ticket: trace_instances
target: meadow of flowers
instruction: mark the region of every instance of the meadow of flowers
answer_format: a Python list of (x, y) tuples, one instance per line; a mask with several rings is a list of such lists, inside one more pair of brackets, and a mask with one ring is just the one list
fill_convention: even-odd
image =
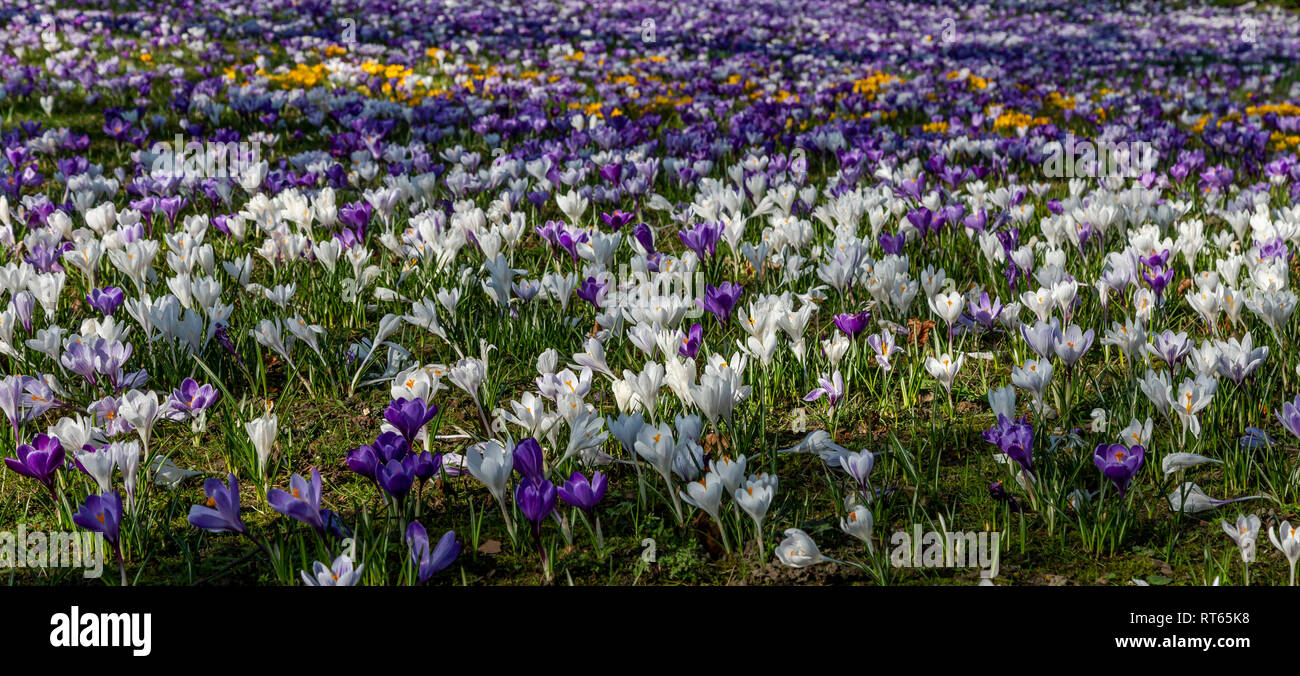
[[(1300, 21), (1290, 9), (1175, 3), (596, 0), (81, 2), (0, 1), (0, 348), (7, 368), (0, 382), (0, 530), (102, 533), (108, 585), (727, 584), (1294, 585), (1300, 554), (1300, 353), (1292, 272), (1300, 239)], [(997, 533), (993, 567), (945, 565), (899, 534)], [(0, 536), (0, 572), (9, 584), (87, 584), (78, 568), (7, 567), (13, 544)]]

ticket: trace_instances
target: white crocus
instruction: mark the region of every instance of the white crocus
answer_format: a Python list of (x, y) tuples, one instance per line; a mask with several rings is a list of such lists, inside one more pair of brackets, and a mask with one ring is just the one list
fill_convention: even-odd
[(260, 417), (245, 423), (245, 429), (254, 447), (258, 463), (257, 464), (258, 471), (265, 474), (270, 456), (273, 449), (278, 431), (278, 417), (273, 413), (269, 412)]
[(1285, 520), (1280, 527), (1280, 535), (1270, 526), (1269, 533), (1270, 540), (1284, 555), (1287, 559), (1290, 567), (1289, 582), (1291, 586), (1296, 586), (1296, 570), (1297, 562), (1300, 562), (1300, 533)]

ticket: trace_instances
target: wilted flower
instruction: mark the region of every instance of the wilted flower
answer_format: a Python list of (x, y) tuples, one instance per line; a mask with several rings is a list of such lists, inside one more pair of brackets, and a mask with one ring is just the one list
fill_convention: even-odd
[(784, 531), (785, 539), (776, 547), (776, 555), (783, 564), (795, 568), (802, 568), (817, 564), (827, 560), (821, 553), (815, 542), (802, 529), (791, 528)]

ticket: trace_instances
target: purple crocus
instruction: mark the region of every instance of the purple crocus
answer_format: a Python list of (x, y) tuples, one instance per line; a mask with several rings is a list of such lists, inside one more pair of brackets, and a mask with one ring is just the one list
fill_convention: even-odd
[(405, 438), (408, 443), (414, 443), (421, 429), (437, 415), (439, 409), (436, 404), (426, 404), (423, 398), (409, 399), (399, 399), (393, 399), (384, 414), (386, 420), (396, 428)]
[(901, 196), (908, 197), (919, 202), (922, 198), (926, 191), (926, 174), (920, 173), (915, 179), (905, 179), (899, 182), (897, 193)]
[(376, 480), (380, 461), (377, 453), (372, 445), (363, 445), (348, 452), (345, 462), (354, 473), (364, 476), (372, 480)]
[(310, 483), (297, 473), (291, 476), (290, 491), (273, 488), (268, 491), (267, 500), (272, 508), (284, 515), (311, 526), (323, 535), (326, 530), (320, 507), (321, 493), (321, 478), (317, 468), (312, 468), (312, 477)]
[(1245, 428), (1245, 433), (1239, 440), (1239, 446), (1245, 449), (1254, 450), (1271, 447), (1277, 443), (1265, 431), (1257, 427), (1249, 426)]
[(1003, 415), (999, 415), (995, 425), (982, 433), (982, 437), (987, 441), (997, 446), (999, 450), (1016, 462), (1026, 471), (1032, 475), (1034, 471), (1032, 459), (1033, 431), (1032, 425), (1023, 418), (1010, 419)]
[(102, 289), (94, 289), (86, 296), (86, 300), (91, 307), (103, 314), (107, 316), (111, 315), (124, 301), (124, 295), (121, 289), (117, 287), (106, 287)]
[(383, 490), (399, 500), (405, 497), (412, 487), (416, 478), (414, 463), (410, 462), (411, 456), (401, 460), (391, 460), (377, 468), (376, 481)]
[(92, 494), (87, 497), (85, 502), (72, 517), (74, 523), (89, 531), (102, 534), (108, 542), (116, 546), (119, 541), (121, 519), (123, 511), (121, 494), (115, 491), (101, 495)]
[(829, 406), (833, 409), (844, 396), (845, 388), (841, 373), (837, 369), (831, 377), (821, 376), (817, 379), (819, 386), (805, 395), (804, 401), (812, 402), (826, 395)]
[(556, 487), (548, 479), (532, 480), (526, 479), (518, 483), (515, 494), (516, 504), (532, 524), (535, 537), (540, 537), (541, 523), (554, 509), (557, 496)]
[(419, 583), (424, 583), (437, 573), (445, 569), (453, 563), (461, 551), (461, 543), (457, 541), (454, 531), (447, 531), (441, 538), (435, 547), (431, 548), (427, 531), (417, 520), (408, 525), (405, 535), (405, 539), (409, 549), (412, 561), (417, 570), (417, 579)]
[(998, 299), (990, 300), (988, 292), (983, 292), (978, 300), (972, 300), (968, 302), (967, 310), (972, 319), (979, 324), (986, 330), (991, 330), (1004, 308)]
[(867, 327), (870, 320), (870, 313), (865, 310), (857, 313), (843, 313), (835, 315), (833, 319), (835, 326), (850, 338), (853, 338), (860, 333)]
[(188, 199), (180, 196), (173, 196), (159, 199), (159, 207), (167, 218), (169, 223), (169, 227), (174, 229), (177, 216), (182, 209), (188, 205)]
[(1143, 280), (1147, 282), (1158, 299), (1163, 299), (1163, 294), (1166, 288), (1172, 281), (1174, 274), (1173, 268), (1166, 269), (1160, 266), (1155, 266), (1148, 270), (1144, 269), (1141, 274)]
[(654, 232), (647, 223), (641, 223), (634, 227), (633, 232), (634, 238), (646, 254), (652, 254), (656, 252), (654, 241)]
[(435, 454), (428, 451), (425, 451), (411, 455), (411, 465), (412, 471), (416, 478), (423, 483), (440, 472), (442, 460), (442, 453)]
[(608, 289), (607, 285), (599, 281), (594, 277), (587, 277), (582, 283), (577, 290), (577, 295), (580, 299), (585, 300), (590, 303), (599, 311), (603, 305)]
[(192, 505), (187, 520), (193, 526), (209, 532), (231, 532), (247, 535), (248, 531), (240, 516), (239, 480), (231, 472), (228, 476), (228, 484), (224, 485), (219, 479), (212, 478), (204, 481), (204, 488), (207, 498), (204, 504)]
[(1300, 439), (1300, 395), (1297, 395), (1292, 402), (1284, 402), (1280, 410), (1277, 411), (1275, 415), (1283, 427), (1293, 435)]
[(210, 384), (200, 385), (192, 378), (187, 377), (182, 382), (179, 388), (173, 390), (169, 403), (172, 410), (191, 416), (197, 415), (211, 406), (219, 396), (217, 390)]
[(1105, 478), (1109, 479), (1114, 485), (1121, 497), (1125, 495), (1131, 480), (1142, 467), (1145, 457), (1145, 449), (1140, 445), (1128, 447), (1121, 444), (1100, 444), (1095, 448), (1094, 462)]
[(693, 250), (702, 260), (712, 256), (715, 252), (724, 227), (719, 223), (702, 223), (689, 230), (683, 230), (678, 233), (683, 244)]
[(932, 231), (937, 233), (942, 226), (942, 222), (936, 219), (934, 212), (928, 208), (924, 207), (920, 207), (909, 212), (906, 216), (909, 222), (925, 237)]
[(53, 484), (56, 472), (64, 463), (65, 453), (60, 441), (56, 438), (43, 433), (37, 435), (31, 444), (19, 444), (16, 450), (17, 458), (5, 458), (5, 464), (12, 470), (19, 474), (34, 479), (44, 485), (53, 494)]
[(513, 469), (526, 479), (536, 481), (545, 479), (544, 456), (540, 445), (534, 438), (528, 437), (516, 444), (513, 454)]
[(411, 447), (401, 434), (389, 431), (379, 434), (371, 447), (377, 455), (380, 464), (386, 464), (393, 460), (404, 460)]
[(702, 326), (697, 323), (692, 325), (688, 331), (684, 334), (678, 350), (678, 355), (689, 358), (695, 358), (699, 351), (702, 340)]
[(744, 291), (741, 285), (730, 282), (724, 282), (716, 287), (705, 284), (705, 297), (697, 302), (702, 308), (713, 314), (720, 325), (725, 325)]
[[(607, 489), (607, 477), (602, 473), (596, 470), (590, 481), (578, 471), (574, 471), (568, 480), (557, 489), (558, 495), (565, 503), (581, 509), (589, 514), (603, 497)], [(519, 455), (516, 455), (516, 463)]]
[(901, 231), (893, 235), (886, 233), (881, 233), (879, 240), (881, 246), (884, 253), (888, 255), (900, 255), (903, 251), (906, 240), (906, 235)]
[(635, 214), (619, 210), (615, 210), (612, 214), (606, 213), (601, 213), (600, 218), (604, 225), (612, 230), (617, 231), (629, 223), (635, 216)]
[(337, 217), (339, 222), (363, 236), (367, 228), (373, 212), (373, 207), (367, 202), (345, 204), (338, 209)]
[(60, 359), (60, 364), (68, 371), (81, 376), (93, 387), (97, 384), (94, 349), (91, 345), (78, 339), (69, 342)]

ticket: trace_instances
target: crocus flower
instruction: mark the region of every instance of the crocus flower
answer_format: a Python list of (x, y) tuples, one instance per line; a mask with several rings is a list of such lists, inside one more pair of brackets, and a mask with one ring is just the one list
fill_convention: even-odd
[(1254, 450), (1269, 447), (1277, 443), (1263, 430), (1252, 426), (1245, 427), (1245, 433), (1239, 440), (1239, 444), (1243, 449)]
[(1293, 435), (1300, 439), (1300, 395), (1297, 395), (1292, 402), (1284, 402), (1280, 410), (1276, 411), (1276, 416), (1283, 427)]
[(447, 531), (432, 549), (427, 532), (420, 522), (412, 521), (407, 528), (405, 536), (412, 560), (417, 569), (417, 579), (420, 584), (426, 582), (435, 574), (443, 570), (453, 563), (461, 551), (461, 543), (456, 540), (454, 531)]
[(391, 460), (379, 467), (376, 478), (378, 484), (386, 492), (399, 500), (405, 497), (414, 484), (416, 478), (413, 463), (408, 462), (412, 456), (408, 456), (402, 460)]
[(684, 335), (678, 350), (678, 355), (689, 358), (695, 358), (698, 354), (702, 340), (702, 334), (703, 330), (701, 324), (695, 323), (690, 328)]
[(800, 529), (791, 528), (784, 531), (785, 539), (776, 547), (776, 554), (778, 558), (784, 565), (795, 568), (803, 568), (823, 562), (827, 560), (821, 553), (816, 544), (807, 533)]
[(719, 223), (702, 223), (689, 230), (679, 231), (679, 237), (684, 244), (695, 252), (701, 260), (706, 259), (714, 254), (724, 227)]
[(604, 300), (608, 290), (607, 285), (599, 281), (594, 277), (587, 277), (580, 285), (576, 292), (579, 298), (588, 302), (599, 311), (604, 303)]
[(119, 531), (123, 509), (121, 495), (116, 492), (99, 495), (92, 494), (87, 497), (85, 502), (73, 516), (73, 522), (91, 532), (101, 533), (109, 543), (116, 545), (119, 540)]
[(706, 284), (704, 298), (696, 301), (702, 308), (714, 315), (720, 325), (725, 325), (729, 319), (733, 310), (743, 293), (743, 289), (741, 285), (728, 282), (724, 282), (716, 287)]
[(869, 552), (873, 551), (872, 537), (874, 522), (874, 516), (868, 508), (862, 505), (855, 505), (848, 515), (840, 520), (840, 526), (842, 531), (860, 540), (866, 544)]
[(756, 540), (760, 552), (764, 552), (762, 536), (764, 519), (774, 498), (778, 483), (777, 476), (766, 473), (751, 476), (740, 484), (732, 494), (736, 502), (754, 523)]
[(268, 413), (261, 417), (245, 423), (245, 429), (249, 436), (254, 448), (258, 462), (258, 469), (261, 473), (266, 471), (270, 454), (273, 449), (278, 429), (278, 417), (272, 413)]
[(1094, 463), (1104, 476), (1112, 482), (1121, 497), (1126, 494), (1130, 481), (1142, 467), (1145, 457), (1145, 450), (1140, 444), (1129, 447), (1119, 444), (1100, 444), (1095, 448), (1094, 457)]
[(931, 356), (926, 358), (925, 367), (931, 376), (940, 382), (947, 392), (951, 393), (953, 382), (961, 368), (965, 355), (958, 354), (955, 361), (949, 353), (943, 353), (937, 357)]
[(1070, 325), (1057, 339), (1053, 347), (1056, 354), (1067, 367), (1071, 367), (1081, 359), (1091, 346), (1095, 335), (1092, 329), (1084, 331), (1076, 325)]
[(219, 395), (215, 387), (210, 384), (200, 385), (192, 378), (187, 377), (182, 382), (179, 388), (173, 390), (169, 403), (171, 410), (194, 416), (208, 408), (215, 403)]
[(12, 470), (22, 475), (36, 480), (52, 491), (56, 471), (63, 465), (65, 457), (64, 449), (58, 439), (43, 433), (37, 435), (31, 444), (19, 444), (16, 450), (17, 458), (5, 458), (5, 464)]
[(486, 486), (505, 511), (506, 490), (513, 467), (513, 447), (507, 447), (493, 439), (470, 447), (466, 454), (466, 467), (470, 474)]
[(544, 457), (540, 444), (533, 438), (529, 437), (521, 441), (515, 445), (513, 457), (513, 469), (526, 479), (540, 480), (545, 478)]
[(892, 370), (891, 357), (904, 350), (897, 347), (892, 331), (887, 330), (881, 333), (868, 336), (867, 341), (875, 354), (875, 360), (882, 370), (887, 373)]
[(312, 468), (310, 483), (298, 474), (291, 475), (290, 490), (286, 492), (277, 488), (270, 489), (267, 496), (268, 502), (275, 511), (313, 527), (319, 533), (324, 535), (324, 521), (321, 514), (320, 504), (321, 496), (321, 477), (317, 468)]
[(901, 254), (906, 243), (906, 235), (901, 231), (893, 235), (882, 232), (879, 237), (880, 244), (885, 254), (890, 254), (897, 255)]
[(535, 537), (540, 535), (541, 523), (554, 509), (557, 496), (556, 487), (549, 480), (523, 480), (517, 485), (515, 493), (516, 503), (525, 516), (532, 524)]
[(998, 299), (991, 300), (987, 292), (983, 292), (978, 300), (969, 300), (967, 306), (967, 311), (971, 318), (986, 330), (992, 329), (997, 319), (1003, 311), (1003, 307)]
[(1211, 510), (1233, 503), (1260, 498), (1264, 496), (1256, 495), (1225, 499), (1213, 499), (1198, 485), (1192, 482), (1185, 482), (1170, 493), (1168, 500), (1173, 511), (1193, 514)]
[(1300, 562), (1300, 538), (1295, 527), (1291, 526), (1288, 521), (1283, 521), (1280, 526), (1280, 536), (1271, 526), (1269, 530), (1270, 541), (1282, 552), (1289, 562), (1290, 570), (1290, 586), (1296, 586), (1296, 570), (1297, 562)]
[(819, 376), (818, 381), (819, 386), (805, 395), (804, 401), (812, 402), (826, 395), (830, 408), (834, 408), (845, 394), (845, 387), (841, 373), (838, 369), (829, 377), (823, 375)]
[(1256, 542), (1261, 525), (1260, 518), (1254, 514), (1247, 516), (1239, 513), (1235, 526), (1221, 519), (1221, 525), (1223, 529), (1239, 548), (1244, 563), (1251, 563), (1255, 561), (1256, 555)]
[(1166, 269), (1159, 266), (1156, 266), (1149, 269), (1143, 269), (1141, 273), (1141, 277), (1151, 288), (1158, 300), (1162, 298), (1167, 286), (1172, 282), (1174, 274), (1173, 268)]
[(380, 463), (378, 455), (372, 445), (363, 445), (348, 452), (345, 461), (351, 471), (376, 481), (378, 469)]
[(360, 581), (360, 577), (365, 568), (364, 564), (353, 567), (353, 561), (345, 554), (340, 554), (328, 568), (320, 561), (315, 562), (313, 568), (313, 574), (309, 575), (306, 571), (301, 571), (301, 576), (306, 586), (354, 586)]
[(99, 448), (87, 443), (83, 445), (82, 450), (74, 453), (74, 459), (77, 467), (94, 479), (101, 492), (108, 492), (111, 488), (111, 478), (117, 463), (117, 455), (107, 446)]
[[(589, 514), (605, 495), (607, 488), (607, 477), (599, 471), (594, 472), (589, 481), (581, 472), (575, 471), (565, 483), (559, 486), (557, 490), (559, 498), (570, 505), (581, 509)], [(518, 456), (516, 451), (516, 461)]]
[(1033, 426), (1023, 418), (1013, 420), (1005, 416), (1000, 415), (996, 424), (991, 428), (983, 433), (983, 439), (998, 446), (999, 450), (1016, 462), (1026, 471), (1033, 475), (1034, 470), (1032, 460)]
[[(692, 481), (687, 484), (685, 490), (679, 491), (679, 497), (685, 502), (705, 512), (721, 525), (719, 514), (724, 487), (722, 482), (716, 474), (710, 471), (705, 474), (699, 481)], [(725, 541), (726, 535), (724, 530), (723, 535)], [(728, 542), (726, 547), (730, 547)]]
[(427, 451), (411, 454), (411, 463), (412, 471), (416, 478), (423, 483), (439, 473), (442, 463), (442, 453), (435, 454)]
[(240, 508), (239, 485), (238, 480), (232, 472), (228, 477), (228, 485), (223, 485), (219, 479), (209, 479), (204, 482), (204, 488), (207, 498), (204, 504), (192, 506), (187, 519), (190, 524), (197, 528), (211, 532), (231, 532), (247, 535), (248, 531), (239, 514)]
[(839, 456), (839, 466), (854, 480), (862, 494), (870, 498), (871, 494), (870, 481), (870, 476), (874, 468), (875, 454), (865, 449), (856, 453), (849, 453)]
[(833, 319), (835, 326), (850, 338), (854, 338), (866, 328), (870, 320), (870, 313), (865, 310), (856, 314), (850, 313), (836, 314)]
[(409, 443), (413, 444), (422, 428), (437, 415), (439, 409), (436, 404), (428, 404), (421, 398), (414, 399), (396, 399), (391, 401), (384, 414), (386, 420), (396, 428), (406, 439)]
[(109, 317), (124, 302), (124, 295), (121, 289), (116, 287), (107, 287), (102, 289), (92, 289), (90, 293), (86, 295), (86, 301), (91, 307)]

